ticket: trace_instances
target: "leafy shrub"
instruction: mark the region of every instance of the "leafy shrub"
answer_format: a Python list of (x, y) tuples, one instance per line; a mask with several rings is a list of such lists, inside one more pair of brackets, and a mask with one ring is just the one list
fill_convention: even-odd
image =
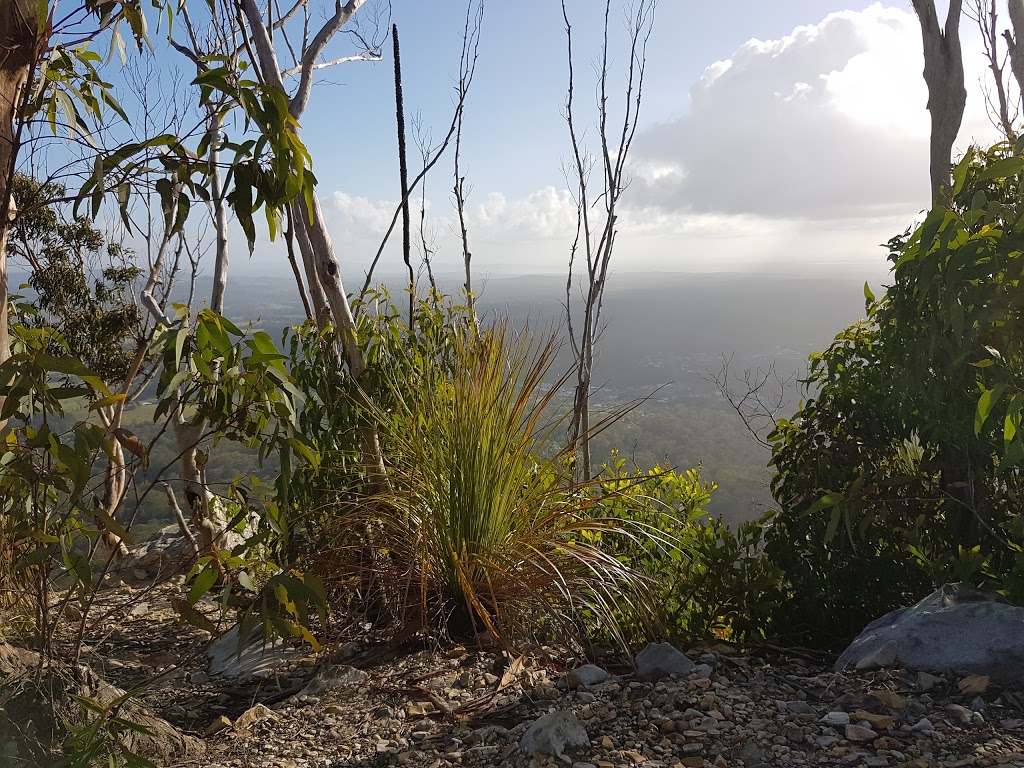
[(374, 411), (388, 456), (390, 490), (358, 496), (339, 504), (320, 537), (319, 575), (327, 583), (355, 591), (363, 607), (376, 605), (382, 617), (404, 627), (411, 625), (455, 633), (486, 632), (509, 642), (537, 629), (579, 639), (584, 612), (615, 634), (616, 607), (629, 604), (637, 617), (650, 603), (646, 578), (599, 546), (604, 535), (638, 536), (640, 529), (628, 520), (591, 514), (594, 499), (589, 489), (573, 483), (570, 449), (558, 447), (554, 436), (562, 432), (562, 419), (549, 419), (549, 407), (559, 387), (544, 384), (555, 353), (553, 341), (537, 346), (500, 324), (488, 330), (458, 329), (447, 333), (444, 354), (418, 357), (413, 381), (406, 379), (407, 364), (382, 381), (383, 394)]
[(794, 598), (781, 603), (775, 626), (788, 628), (791, 638), (826, 646), (841, 643), (878, 615), (916, 600), (943, 580), (962, 580), (1024, 598), (1020, 577), (1024, 448), (1019, 429), (1024, 397), (1016, 395), (1024, 366), (1021, 283), (1024, 272), (1024, 197), (1021, 193), (1024, 156), (1005, 143), (986, 152), (970, 151), (956, 167), (947, 205), (935, 207), (918, 228), (889, 242), (892, 284), (878, 301), (866, 288), (867, 319), (842, 332), (828, 349), (812, 356), (806, 385), (810, 396), (793, 418), (780, 421), (772, 436), (773, 492), (781, 510), (767, 534), (766, 551), (786, 575), (786, 586)]
[[(336, 346), (332, 329), (320, 330), (308, 324), (289, 330), (284, 343), (288, 351), (288, 368), (305, 400), (298, 417), (298, 432), (315, 447), (320, 458), (319, 467), (298, 466), (292, 474), (291, 491), (295, 505), (305, 510), (303, 524), (311, 530), (337, 512), (338, 505), (372, 489), (363, 464), (360, 431), (377, 417), (364, 406), (368, 398), (383, 414), (391, 411), (398, 402), (407, 404), (420, 392), (428, 390), (428, 377), (453, 369), (455, 346), (471, 338), (476, 329), (468, 309), (435, 292), (415, 301), (412, 323), (383, 288), (354, 304), (358, 311), (357, 336), (367, 366), (356, 385), (346, 367), (338, 364)], [(384, 433), (382, 451), (387, 454), (393, 449)]]
[[(748, 522), (733, 531), (717, 518), (709, 518), (705, 510), (717, 485), (702, 479), (698, 470), (679, 472), (657, 466), (650, 470), (625, 471), (625, 461), (613, 453), (612, 465), (605, 465), (600, 480), (602, 490), (595, 512), (642, 526), (647, 536), (607, 537), (604, 546), (652, 579), (658, 627), (671, 638), (691, 640), (715, 637), (739, 640), (755, 640), (764, 636), (778, 593), (780, 573), (761, 553), (761, 522)], [(643, 639), (648, 624), (630, 615), (630, 605), (622, 606), (620, 621), (637, 641)]]

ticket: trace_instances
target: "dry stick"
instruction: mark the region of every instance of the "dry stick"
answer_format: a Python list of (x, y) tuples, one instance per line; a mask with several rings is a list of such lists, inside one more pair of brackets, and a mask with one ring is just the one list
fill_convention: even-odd
[(411, 334), (414, 321), (415, 293), (415, 276), (411, 262), (411, 233), (406, 138), (399, 41), (397, 25), (393, 24), (392, 29), (396, 107), (396, 113), (402, 206), (403, 234), (403, 259), (409, 274), (409, 329)]
[[(460, 87), (455, 113), (444, 140), (440, 143), (433, 157), (410, 183), (408, 191), (395, 211), (389, 226), (381, 242), (368, 270), (359, 297), (365, 296), (369, 290), (377, 264), (382, 256), (388, 241), (395, 227), (403, 205), (407, 204), (408, 196), (425, 177), (444, 154), (451, 141), (454, 137), (457, 129), (458, 121), (465, 104), (465, 99), (475, 74), (475, 65), (477, 58), (475, 43), (472, 55), (468, 57), (464, 79), (465, 87)], [(474, 34), (478, 35), (481, 16), (478, 13)], [(464, 47), (470, 47), (470, 41), (464, 38)], [(358, 315), (359, 307), (355, 307)]]
[(199, 556), (200, 550), (199, 546), (195, 538), (191, 532), (187, 524), (172, 487), (169, 483), (164, 482), (162, 484), (170, 503), (180, 530), (183, 536), (190, 544), (195, 557)]
[(300, 297), (307, 319), (311, 321), (315, 319), (314, 315), (297, 262), (294, 250), (294, 245), (295, 231), (291, 205), (285, 207), (287, 226), (285, 233), (285, 239), (289, 261)]

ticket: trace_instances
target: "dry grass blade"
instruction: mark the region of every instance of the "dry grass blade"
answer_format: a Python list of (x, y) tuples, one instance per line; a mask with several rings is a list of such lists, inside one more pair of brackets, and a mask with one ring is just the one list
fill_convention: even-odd
[(486, 632), (505, 641), (541, 629), (552, 634), (578, 636), (582, 620), (611, 623), (615, 605), (625, 601), (643, 605), (648, 585), (644, 577), (601, 548), (602, 536), (642, 534), (621, 520), (591, 518), (594, 486), (573, 483), (571, 451), (554, 446), (554, 436), (562, 432), (560, 421), (542, 421), (559, 387), (544, 383), (558, 347), (553, 339), (533, 346), (525, 333), (516, 336), (503, 324), (486, 332), (456, 337), (451, 354), (455, 364), (438, 364), (416, 391), (408, 391), (400, 381), (393, 384), (393, 411), (375, 413), (390, 453), (392, 487), (388, 492), (366, 497), (339, 509), (321, 575), (327, 582), (359, 584), (391, 618), (402, 623), (416, 620), (429, 627), (461, 634)]

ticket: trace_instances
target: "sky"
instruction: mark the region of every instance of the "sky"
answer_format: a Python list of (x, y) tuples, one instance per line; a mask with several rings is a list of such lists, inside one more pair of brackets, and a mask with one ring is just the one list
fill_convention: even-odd
[[(614, 265), (615, 271), (764, 271), (800, 274), (836, 271), (885, 274), (884, 242), (917, 220), (928, 201), (928, 119), (919, 27), (908, 0), (869, 2), (822, 0), (717, 0), (707, 3), (661, 0), (650, 45), (640, 123), (629, 160), (630, 187), (625, 191)], [(468, 184), (467, 221), (476, 272), (482, 275), (563, 273), (575, 229), (575, 209), (562, 168), (571, 148), (564, 112), (567, 77), (565, 32), (557, 0), (487, 0), (477, 70), (467, 104), (462, 167)], [(399, 197), (390, 44), (381, 63), (356, 62), (321, 71), (301, 127), (347, 282), (359, 281), (391, 218)], [(392, 0), (392, 18), (401, 36), (407, 122), (415, 116), (436, 143), (451, 121), (465, 9), (462, 1)], [(451, 156), (440, 161), (427, 181), (427, 232), (437, 271), (455, 272), (462, 264), (451, 197)], [(602, 2), (571, 0), (569, 10), (577, 52), (578, 102), (583, 123), (593, 118), (593, 59), (599, 40)], [(962, 30), (969, 99), (958, 149), (996, 137), (984, 108), (982, 51), (971, 22), (965, 18)], [(284, 272), (283, 248), (261, 233), (254, 256), (232, 262), (250, 273)], [(629, 52), (620, 45), (612, 58), (613, 77), (621, 76)], [(387, 250), (382, 270), (394, 273), (400, 265), (396, 249)], [(612, 29), (621, 33), (622, 11), (613, 11)], [(418, 152), (409, 154), (413, 172), (418, 171)], [(613, 111), (623, 98), (613, 91)]]

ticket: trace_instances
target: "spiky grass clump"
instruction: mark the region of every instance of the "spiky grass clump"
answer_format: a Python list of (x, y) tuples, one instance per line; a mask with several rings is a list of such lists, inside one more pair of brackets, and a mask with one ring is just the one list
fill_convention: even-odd
[(13, 518), (0, 512), (0, 639), (7, 637), (17, 637), (31, 630), (34, 624), (34, 610), (31, 595), (32, 581), (25, 569), (18, 567), (17, 562), (22, 553), (23, 547), (19, 546), (17, 531)]
[(323, 578), (330, 583), (359, 583), (363, 600), (383, 608), (385, 616), (403, 625), (418, 621), (428, 628), (456, 633), (485, 631), (506, 641), (543, 626), (549, 631), (578, 634), (582, 619), (608, 623), (624, 602), (643, 605), (649, 584), (643, 576), (601, 548), (601, 539), (610, 535), (637, 536), (626, 520), (592, 517), (595, 487), (573, 483), (570, 449), (556, 447), (554, 437), (562, 433), (561, 420), (548, 421), (557, 389), (543, 383), (557, 350), (553, 340), (535, 346), (502, 324), (486, 332), (455, 335), (450, 361), (438, 361), (415, 386), (393, 382), (393, 411), (376, 414), (390, 461), (390, 490), (358, 500), (340, 511), (332, 528), (332, 556), (321, 561)]

